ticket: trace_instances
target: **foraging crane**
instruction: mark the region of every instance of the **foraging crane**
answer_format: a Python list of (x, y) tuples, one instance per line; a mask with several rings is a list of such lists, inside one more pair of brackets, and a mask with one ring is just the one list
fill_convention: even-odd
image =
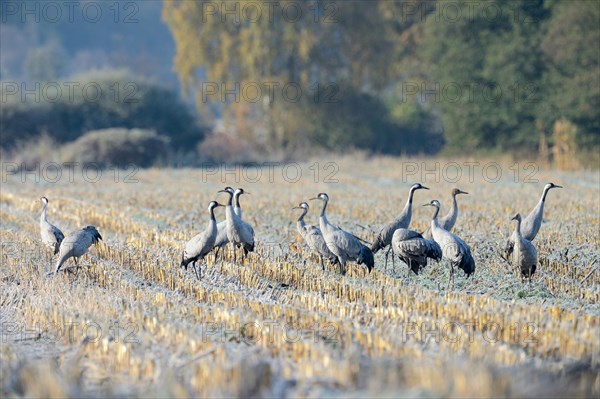
[(522, 235), (521, 226), (522, 221), (521, 216), (518, 212), (511, 220), (516, 220), (516, 226), (513, 234), (516, 238), (513, 249), (514, 252), (512, 258), (513, 266), (519, 267), (523, 277), (528, 277), (530, 285), (531, 283), (532, 276), (535, 272), (537, 263), (537, 251), (534, 245)]
[(241, 246), (246, 256), (248, 252), (254, 251), (255, 244), (254, 239), (254, 230), (249, 224), (245, 222), (234, 212), (232, 203), (234, 194), (240, 195), (246, 193), (243, 189), (239, 188), (233, 193), (226, 189), (218, 191), (220, 192), (224, 192), (229, 194), (228, 202), (226, 207), (227, 237), (234, 247)]
[(302, 202), (297, 206), (291, 209), (302, 209), (303, 211), (297, 220), (297, 230), (311, 250), (317, 254), (318, 254), (323, 272), (325, 269), (323, 258), (324, 256), (332, 263), (337, 263), (337, 258), (328, 248), (322, 233), (320, 229), (313, 225), (305, 225), (304, 218), (310, 208), (306, 202)]
[(427, 265), (427, 258), (431, 258), (439, 262), (442, 258), (442, 251), (440, 247), (435, 241), (423, 238), (423, 236), (417, 232), (409, 229), (400, 228), (395, 231), (393, 235), (391, 246), (395, 255), (405, 262), (414, 273), (418, 274), (421, 269)]
[(41, 197), (40, 199), (43, 205), (42, 214), (41, 212), (39, 223), (42, 242), (45, 246), (49, 247), (53, 252), (53, 254), (57, 254), (59, 251), (60, 245), (63, 239), (64, 239), (64, 235), (61, 230), (49, 222), (48, 221), (46, 216), (46, 212), (49, 201), (46, 197)]
[[(216, 248), (215, 257), (216, 258), (220, 250), (226, 246), (229, 242), (227, 235), (227, 220), (223, 220), (217, 224), (217, 236), (215, 241), (214, 248)], [(239, 195), (236, 199), (236, 207), (234, 208), (234, 212), (241, 217), (241, 209), (239, 205)], [(224, 190), (232, 194), (236, 193), (232, 187), (226, 187)]]
[(217, 226), (214, 211), (215, 207), (224, 206), (214, 201), (210, 201), (208, 208), (210, 218), (204, 231), (198, 234), (188, 241), (183, 252), (180, 267), (181, 267), (187, 270), (187, 265), (191, 262), (198, 279), (201, 277), (200, 270), (196, 268), (196, 262), (204, 258), (214, 247), (217, 234)]
[(431, 222), (431, 231), (434, 239), (442, 249), (442, 257), (450, 262), (451, 268), (450, 272), (449, 285), (452, 280), (453, 283), (454, 273), (454, 267), (457, 266), (460, 268), (469, 276), (475, 271), (475, 264), (468, 246), (464, 241), (457, 236), (447, 231), (440, 226), (438, 218), (440, 207), (440, 203), (436, 200), (432, 200), (431, 202), (422, 206), (434, 206), (436, 209)]
[[(458, 215), (458, 208), (457, 203), (456, 196), (460, 194), (469, 194), (457, 188), (454, 188), (451, 193), (452, 197), (452, 206), (448, 214), (438, 220), (441, 227), (447, 231), (451, 232), (456, 222)], [(433, 238), (431, 234), (431, 229), (429, 226), (423, 234), (422, 234), (425, 239), (432, 240)]]
[(352, 234), (345, 231), (336, 226), (330, 224), (326, 216), (326, 208), (328, 204), (329, 198), (326, 193), (320, 193), (314, 198), (310, 200), (319, 200), (324, 201), (319, 220), (320, 228), (328, 248), (338, 259), (340, 266), (340, 271), (343, 276), (346, 272), (345, 268), (347, 260), (354, 261), (359, 264), (365, 264), (370, 272), (374, 266), (374, 259), (372, 251), (360, 242), (358, 238)]
[[(563, 188), (551, 182), (545, 185), (542, 195), (538, 203), (521, 223), (521, 233), (524, 238), (529, 241), (533, 241), (537, 234), (541, 226), (543, 219), (544, 206), (546, 197), (549, 190), (555, 188)], [(507, 241), (505, 248), (505, 259), (510, 262), (510, 258), (517, 238), (515, 233), (513, 232), (511, 236)]]
[[(418, 183), (412, 185), (409, 191), (409, 195), (406, 203), (400, 215), (390, 223), (383, 227), (375, 241), (371, 246), (371, 250), (374, 254), (380, 250), (385, 248), (391, 244), (392, 238), (395, 231), (400, 228), (404, 228), (406, 229), (409, 227), (412, 215), (412, 207), (413, 195), (416, 190), (423, 189), (430, 189)], [(387, 269), (388, 256), (391, 248), (391, 246), (386, 253), (385, 258), (385, 268)], [(393, 263), (395, 259), (392, 257)]]
[(102, 238), (95, 226), (87, 226), (83, 228), (70, 233), (62, 240), (59, 251), (59, 257), (56, 264), (55, 273), (57, 273), (66, 260), (73, 257), (77, 266), (78, 262), (78, 258), (85, 254), (92, 244), (97, 244)]

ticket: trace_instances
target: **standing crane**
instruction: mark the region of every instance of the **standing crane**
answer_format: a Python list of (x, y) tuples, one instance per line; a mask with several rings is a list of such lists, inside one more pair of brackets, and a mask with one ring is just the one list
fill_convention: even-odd
[[(215, 260), (220, 250), (226, 246), (229, 242), (227, 235), (227, 220), (223, 220), (217, 224), (217, 236), (215, 241), (214, 248), (216, 248), (215, 256)], [(233, 211), (241, 218), (241, 209), (239, 205), (239, 196), (236, 202), (236, 206)], [(232, 194), (236, 193), (232, 187), (226, 187), (224, 190)]]
[[(549, 190), (555, 188), (561, 188), (563, 187), (550, 182), (544, 186), (542, 195), (539, 201), (526, 218), (521, 222), (521, 234), (526, 240), (533, 241), (537, 234), (541, 226), (543, 219), (544, 206), (546, 197)], [(510, 262), (510, 258), (513, 252), (514, 246), (517, 238), (515, 233), (513, 232), (506, 244), (504, 254), (506, 260)]]
[[(421, 189), (430, 189), (418, 183), (412, 185), (409, 191), (409, 195), (406, 203), (400, 215), (390, 223), (383, 227), (372, 246), (371, 247), (373, 254), (377, 253), (379, 250), (388, 247), (391, 243), (394, 232), (398, 229), (401, 228), (407, 229), (409, 227), (412, 215), (412, 204), (414, 192)], [(385, 267), (387, 270), (388, 257), (391, 247), (390, 247), (386, 253), (385, 258)], [(392, 257), (393, 263), (395, 259)]]
[(468, 246), (464, 241), (454, 234), (447, 231), (441, 227), (438, 220), (438, 216), (440, 208), (440, 204), (438, 200), (434, 200), (423, 206), (432, 206), (436, 208), (431, 224), (431, 231), (434, 239), (442, 249), (442, 253), (443, 259), (447, 259), (450, 263), (451, 268), (450, 272), (449, 285), (454, 279), (454, 266), (461, 268), (469, 277), (475, 270), (475, 264)]
[(322, 233), (320, 229), (313, 225), (305, 225), (304, 218), (310, 208), (306, 202), (302, 202), (297, 206), (291, 209), (302, 209), (303, 211), (297, 220), (297, 230), (311, 250), (317, 254), (318, 254), (323, 272), (325, 269), (323, 258), (324, 256), (332, 263), (337, 263), (337, 258), (328, 248)]
[(421, 269), (427, 265), (427, 258), (431, 258), (439, 262), (442, 258), (442, 251), (440, 247), (435, 241), (423, 238), (423, 236), (417, 232), (409, 229), (400, 228), (394, 232), (391, 246), (395, 255), (405, 262), (416, 275)]
[(510, 220), (516, 220), (516, 224), (513, 236), (517, 237), (514, 243), (512, 260), (513, 262), (513, 266), (519, 268), (523, 277), (528, 277), (530, 285), (531, 283), (532, 276), (535, 272), (537, 263), (537, 251), (534, 245), (522, 235), (521, 226), (522, 219), (520, 214), (518, 213)]
[(227, 236), (230, 243), (232, 243), (235, 253), (235, 247), (242, 247), (245, 255), (249, 252), (254, 251), (255, 244), (254, 239), (254, 230), (249, 224), (245, 222), (234, 212), (232, 203), (233, 201), (234, 194), (240, 195), (246, 193), (243, 189), (239, 188), (233, 193), (226, 189), (221, 190), (218, 192), (224, 192), (230, 194), (226, 208)]
[[(457, 203), (456, 196), (460, 194), (469, 194), (457, 188), (454, 188), (451, 193), (452, 197), (452, 206), (449, 212), (445, 216), (440, 218), (439, 221), (440, 226), (447, 231), (451, 232), (456, 222), (458, 215), (458, 208)], [(423, 237), (429, 240), (433, 239), (430, 228), (429, 226), (423, 234)]]
[(46, 197), (41, 197), (40, 199), (43, 205), (42, 214), (41, 212), (39, 223), (42, 243), (53, 251), (53, 254), (57, 254), (59, 251), (60, 245), (63, 239), (64, 239), (64, 235), (61, 230), (54, 225), (48, 222), (46, 214), (47, 208), (49, 202)]
[(353, 261), (359, 264), (365, 264), (370, 272), (374, 266), (374, 259), (372, 251), (367, 247), (361, 243), (357, 237), (329, 223), (326, 214), (326, 208), (328, 204), (329, 198), (326, 193), (320, 193), (315, 197), (310, 199), (324, 201), (319, 220), (319, 225), (328, 248), (338, 259), (340, 266), (340, 273), (345, 276), (346, 270), (346, 263), (348, 260)]
[(58, 272), (65, 261), (72, 257), (73, 257), (77, 267), (78, 264), (78, 258), (87, 253), (90, 246), (99, 242), (102, 238), (95, 226), (87, 226), (83, 228), (70, 233), (62, 240), (59, 251), (59, 255), (54, 273), (58, 273)]
[(194, 271), (199, 280), (201, 277), (201, 271), (196, 266), (196, 262), (202, 259), (213, 249), (217, 235), (217, 226), (214, 213), (214, 209), (220, 206), (225, 206), (211, 200), (208, 207), (210, 218), (204, 231), (198, 234), (188, 241), (183, 252), (180, 266), (186, 270), (189, 263), (192, 263)]

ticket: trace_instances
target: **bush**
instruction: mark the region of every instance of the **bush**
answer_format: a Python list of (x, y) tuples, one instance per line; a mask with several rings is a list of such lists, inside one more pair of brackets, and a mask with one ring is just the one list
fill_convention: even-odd
[(129, 130), (120, 128), (113, 128), (88, 132), (77, 140), (63, 147), (62, 152), (63, 162), (96, 163), (101, 167), (114, 166), (124, 168), (131, 164), (141, 167), (152, 166), (162, 159), (167, 159), (169, 155), (168, 138), (158, 135), (153, 131), (138, 129)]
[[(48, 86), (41, 82), (38, 102), (32, 94), (28, 94), (26, 101), (22, 103), (20, 93), (15, 95), (2, 94), (3, 104), (0, 110), (0, 130), (2, 134), (2, 141), (0, 145), (4, 148), (11, 148), (20, 140), (31, 138), (45, 132), (59, 143), (75, 140), (87, 131), (120, 127), (129, 129), (136, 128), (153, 130), (159, 134), (170, 138), (171, 145), (175, 148), (190, 148), (203, 138), (205, 129), (199, 126), (190, 110), (180, 101), (176, 92), (153, 83), (133, 76), (125, 70), (103, 70), (76, 76), (67, 79), (71, 86), (64, 82), (56, 84), (61, 90), (62, 95), (54, 102), (47, 101), (50, 96)], [(88, 87), (88, 92), (84, 91), (82, 87)], [(98, 92), (98, 98), (94, 98)]]

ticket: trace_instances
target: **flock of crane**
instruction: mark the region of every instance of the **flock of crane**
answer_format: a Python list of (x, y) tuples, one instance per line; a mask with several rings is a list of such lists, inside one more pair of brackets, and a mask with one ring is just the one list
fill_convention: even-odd
[[(451, 232), (458, 217), (457, 195), (467, 193), (456, 188), (452, 190), (452, 206), (447, 216), (439, 217), (440, 203), (437, 199), (423, 205), (435, 208), (430, 226), (422, 233), (409, 229), (412, 213), (413, 198), (415, 191), (429, 188), (417, 183), (411, 186), (406, 204), (399, 216), (383, 227), (369, 248), (365, 241), (329, 222), (326, 213), (329, 197), (326, 193), (320, 193), (310, 200), (320, 200), (322, 204), (319, 220), (319, 227), (305, 224), (304, 219), (309, 210), (308, 202), (303, 202), (293, 208), (303, 210), (297, 220), (297, 230), (309, 248), (319, 257), (321, 266), (325, 270), (324, 259), (339, 267), (340, 274), (345, 274), (347, 261), (365, 265), (369, 272), (375, 267), (374, 254), (386, 248), (385, 261), (386, 270), (390, 251), (401, 259), (417, 275), (430, 259), (437, 261), (447, 260), (450, 265), (449, 285), (453, 281), (455, 268), (461, 268), (468, 277), (475, 272), (475, 264), (469, 246), (459, 237)], [(200, 279), (202, 274), (197, 264), (215, 249), (215, 260), (220, 250), (230, 243), (234, 247), (234, 262), (236, 254), (235, 248), (242, 248), (244, 257), (255, 248), (254, 231), (252, 226), (242, 219), (242, 210), (240, 206), (240, 196), (247, 193), (241, 188), (227, 187), (219, 192), (229, 194), (226, 206), (212, 200), (207, 208), (210, 218), (205, 229), (186, 243), (181, 259), (180, 266), (185, 269), (191, 263), (196, 276)], [(544, 204), (549, 190), (562, 187), (548, 182), (538, 203), (524, 220), (518, 212), (512, 219), (516, 221), (515, 228), (504, 249), (503, 257), (522, 273), (522, 277), (531, 279), (537, 268), (537, 251), (532, 242), (539, 231), (543, 218)], [(48, 198), (41, 197), (43, 207), (40, 219), (41, 242), (58, 255), (54, 273), (58, 273), (65, 262), (72, 257), (77, 267), (79, 257), (85, 254), (90, 246), (102, 239), (96, 227), (88, 226), (72, 232), (65, 237), (61, 230), (47, 221)], [(218, 207), (226, 207), (225, 220), (217, 224), (214, 211)]]

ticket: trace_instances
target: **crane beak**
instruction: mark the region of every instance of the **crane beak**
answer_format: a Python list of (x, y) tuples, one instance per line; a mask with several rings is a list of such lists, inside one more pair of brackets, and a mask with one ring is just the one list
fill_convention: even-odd
[(563, 188), (563, 187), (558, 185), (554, 185), (554, 188)]
[(296, 209), (304, 209), (302, 207), (296, 206), (290, 209), (293, 209), (291, 210)]
[(251, 193), (246, 191), (244, 191), (244, 194), (251, 195)]
[(434, 206), (432, 204), (428, 203), (422, 205), (423, 207), (430, 206)]
[(218, 193), (224, 192), (229, 193), (229, 192), (230, 191), (226, 190), (222, 189), (224, 190), (219, 190)]
[(465, 192), (461, 190), (458, 192), (461, 194), (470, 194), (467, 192)]
[(218, 203), (217, 202), (216, 207), (225, 207), (225, 205)]
[(420, 185), (422, 186), (419, 188), (424, 189), (430, 190), (429, 189), (429, 188), (425, 186)]
[(314, 198), (309, 198), (309, 200), (320, 200), (320, 198), (318, 197), (312, 197)]

